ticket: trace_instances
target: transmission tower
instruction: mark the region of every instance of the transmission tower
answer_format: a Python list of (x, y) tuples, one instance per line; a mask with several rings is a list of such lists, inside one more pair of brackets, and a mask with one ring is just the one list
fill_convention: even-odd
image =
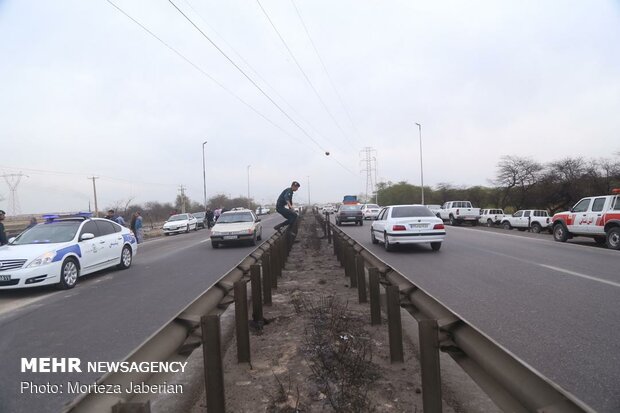
[(377, 151), (371, 147), (365, 147), (360, 151), (361, 161), (360, 161), (363, 167), (360, 172), (366, 172), (366, 180), (365, 199), (366, 203), (369, 199), (369, 196), (374, 190), (376, 183), (376, 155)]
[(6, 174), (2, 175), (10, 189), (9, 205), (11, 206), (11, 215), (15, 216), (20, 214), (21, 210), (17, 193), (17, 187), (20, 182), (22, 177), (29, 177), (21, 172), (18, 174)]

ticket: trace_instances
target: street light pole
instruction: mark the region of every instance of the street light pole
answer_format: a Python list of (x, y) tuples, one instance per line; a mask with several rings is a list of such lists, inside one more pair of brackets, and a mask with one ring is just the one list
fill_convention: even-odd
[(248, 195), (248, 209), (251, 209), (250, 192), (250, 173), (249, 173), (251, 164), (250, 166), (249, 164), (247, 167), (247, 177)]
[(208, 141), (204, 141), (202, 144), (203, 165), (203, 180), (204, 200), (204, 204), (205, 212), (207, 209), (207, 205), (206, 184), (206, 178), (205, 157), (205, 145)]
[(309, 183), (310, 176), (307, 176), (308, 184), (307, 182), (308, 200), (308, 206), (309, 208), (311, 204), (310, 197), (310, 181)]
[(421, 202), (423, 206), (425, 204), (424, 199), (424, 184), (423, 177), (422, 148), (421, 124), (416, 122), (415, 124), (417, 125), (419, 129), (420, 149), (420, 159), (421, 179)]

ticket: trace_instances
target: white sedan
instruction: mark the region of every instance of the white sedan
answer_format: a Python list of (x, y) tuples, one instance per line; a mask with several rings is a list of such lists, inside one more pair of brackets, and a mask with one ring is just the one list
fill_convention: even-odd
[(184, 232), (188, 233), (191, 230), (197, 230), (197, 220), (192, 214), (186, 213), (177, 214), (170, 216), (163, 226), (163, 233), (167, 235)]
[(377, 204), (363, 204), (361, 208), (363, 215), (364, 220), (368, 219), (376, 219), (381, 209)]
[(232, 243), (242, 241), (247, 241), (256, 246), (258, 240), (262, 240), (262, 226), (258, 217), (250, 210), (236, 210), (226, 212), (221, 214), (212, 230), (210, 239), (213, 248), (219, 248), (220, 244)]
[(54, 284), (63, 289), (73, 288), (77, 282), (78, 277), (114, 266), (125, 270), (131, 265), (133, 256), (137, 253), (136, 239), (131, 231), (108, 219), (90, 218), (90, 212), (68, 216), (44, 216), (47, 222), (36, 225), (10, 240), (9, 244), (0, 247), (0, 289), (23, 288)]
[(435, 251), (439, 250), (446, 234), (444, 225), (442, 220), (436, 217), (430, 209), (423, 205), (395, 205), (385, 207), (381, 210), (377, 219), (371, 224), (371, 240), (374, 245), (380, 242), (384, 244), (386, 251), (392, 251), (395, 245), (402, 244), (407, 244), (430, 243), (432, 249)]

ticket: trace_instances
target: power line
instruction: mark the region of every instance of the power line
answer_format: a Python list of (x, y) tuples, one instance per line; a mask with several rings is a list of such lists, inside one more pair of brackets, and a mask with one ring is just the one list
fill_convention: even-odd
[(179, 13), (206, 39), (248, 80), (256, 88), (294, 124), (318, 147), (325, 152), (329, 152), (324, 148), (303, 128), (285, 111), (246, 73), (208, 36), (171, 0), (168, 0)]
[[(312, 123), (305, 118), (279, 93), (277, 89), (260, 74), (228, 41), (211, 25), (208, 22), (202, 15), (201, 13), (196, 10), (188, 0), (183, 0), (188, 6), (212, 32), (216, 34), (223, 42), (250, 70), (255, 75), (270, 89), (271, 89), (280, 100), (285, 103), (292, 112), (308, 126), (318, 136), (324, 140), (328, 141), (317, 129)], [(339, 148), (343, 150), (343, 147)]]
[(345, 112), (350, 123), (358, 138), (361, 139), (359, 131), (353, 121), (349, 111), (336, 87), (334, 82), (314, 42), (297, 6), (296, 5), (294, 0), (290, 0), (298, 16), (306, 34), (316, 54), (337, 97)]
[(201, 68), (163, 40), (118, 6), (109, 0), (105, 0), (111, 5), (128, 18), (170, 50), (189, 64), (213, 82), (222, 89), (234, 97), (244, 105), (272, 125), (297, 142), (304, 143), (268, 118), (225, 86), (210, 75)]
[(296, 65), (319, 100), (321, 104), (332, 120), (341, 132), (345, 138), (350, 142), (348, 143), (354, 144), (348, 137), (332, 113), (329, 109), (320, 95), (298, 61), (281, 34), (280, 33), (264, 8), (260, 2), (260, 0), (256, 0), (260, 8), (264, 14), (286, 49), (292, 58)]

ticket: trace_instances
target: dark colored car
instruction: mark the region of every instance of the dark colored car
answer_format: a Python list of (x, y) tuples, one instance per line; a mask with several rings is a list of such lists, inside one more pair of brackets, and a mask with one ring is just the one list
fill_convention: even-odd
[(191, 214), (197, 219), (197, 228), (206, 228), (207, 224), (206, 212), (196, 212)]
[(335, 215), (336, 225), (340, 226), (342, 223), (351, 222), (355, 224), (363, 225), (363, 213), (361, 209), (361, 205), (348, 205), (343, 204), (339, 208)]

